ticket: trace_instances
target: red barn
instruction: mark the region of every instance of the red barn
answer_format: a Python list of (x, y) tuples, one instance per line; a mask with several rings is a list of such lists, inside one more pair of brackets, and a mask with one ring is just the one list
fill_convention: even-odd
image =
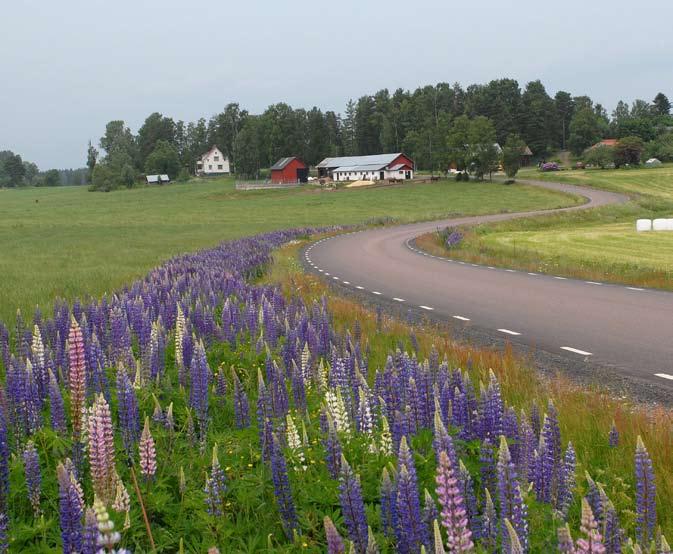
[(271, 182), (277, 184), (283, 184), (306, 183), (308, 179), (308, 166), (300, 159), (296, 157), (285, 157), (277, 161), (271, 168)]

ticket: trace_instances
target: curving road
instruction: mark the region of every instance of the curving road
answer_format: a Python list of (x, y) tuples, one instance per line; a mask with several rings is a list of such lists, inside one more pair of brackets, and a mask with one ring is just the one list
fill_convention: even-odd
[[(481, 266), (432, 256), (414, 249), (413, 238), (440, 227), (500, 221), (513, 218), (540, 215), (549, 211), (534, 211), (449, 219), (350, 233), (322, 240), (309, 247), (304, 254), (306, 263), (315, 271), (336, 283), (370, 295), (372, 300), (391, 303), (420, 310), (462, 326), (474, 327), (496, 339), (501, 338), (558, 356), (570, 363), (609, 369), (601, 372), (601, 378), (631, 379), (651, 387), (673, 390), (673, 293)], [(626, 196), (610, 192), (564, 184), (525, 181), (529, 184), (587, 197), (588, 203), (554, 211), (572, 211), (628, 201)]]

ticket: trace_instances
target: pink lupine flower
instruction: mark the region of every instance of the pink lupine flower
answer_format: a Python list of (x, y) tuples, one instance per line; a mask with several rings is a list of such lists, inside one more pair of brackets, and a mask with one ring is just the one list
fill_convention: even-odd
[(474, 545), (471, 539), (471, 533), (468, 522), (467, 513), (464, 507), (464, 500), (461, 495), (457, 480), (449, 457), (446, 452), (442, 451), (439, 456), (439, 465), (437, 469), (436, 480), (437, 485), (436, 490), (442, 510), (440, 514), (441, 522), (447, 531), (447, 544), (450, 552), (469, 552), (473, 550)]
[(69, 368), (69, 373), (68, 377), (70, 393), (71, 412), (73, 427), (73, 432), (75, 440), (79, 440), (82, 428), (82, 413), (84, 406), (86, 387), (85, 353), (82, 333), (79, 325), (73, 316), (68, 338)]
[(115, 467), (115, 460), (114, 439), (110, 409), (103, 395), (101, 393), (96, 399), (92, 408), (92, 413), (89, 419), (89, 457), (94, 491), (104, 504), (110, 504), (115, 498), (118, 477)]
[(141, 474), (147, 479), (151, 478), (155, 475), (157, 467), (156, 458), (156, 452), (154, 440), (151, 434), (149, 424), (149, 417), (146, 417), (139, 445), (140, 465)]

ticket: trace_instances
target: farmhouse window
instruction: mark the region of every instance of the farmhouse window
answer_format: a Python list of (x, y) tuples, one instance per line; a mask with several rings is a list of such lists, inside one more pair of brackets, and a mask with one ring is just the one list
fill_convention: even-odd
[(219, 164), (218, 167), (219, 170), (222, 170), (223, 169), (223, 165), (221, 164)]
[(212, 164), (209, 164), (209, 170), (212, 170)]
[(219, 161), (219, 156), (214, 156), (214, 161), (217, 161), (215, 162)]

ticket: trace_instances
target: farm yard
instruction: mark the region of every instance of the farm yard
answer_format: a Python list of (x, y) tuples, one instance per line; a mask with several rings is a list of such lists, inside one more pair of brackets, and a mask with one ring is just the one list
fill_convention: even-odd
[[(604, 170), (579, 170), (542, 173), (535, 170), (522, 170), (520, 177), (590, 186), (627, 194), (634, 200), (627, 204), (579, 213), (548, 216), (481, 226), (465, 231), (461, 243), (451, 248), (451, 256), (473, 262), (568, 276), (666, 289), (673, 289), (673, 234), (668, 232), (636, 233), (635, 223), (638, 218), (665, 218), (673, 216), (673, 166), (666, 166), (654, 169)], [(437, 253), (447, 253), (437, 236), (424, 236), (418, 243)]]
[(155, 188), (146, 188), (102, 194), (90, 194), (82, 186), (51, 189), (0, 190), (0, 228), (3, 244), (0, 254), (2, 273), (2, 293), (0, 297), (0, 320), (12, 322), (18, 307), (29, 317), (37, 304), (48, 313), (57, 297), (73, 300), (117, 290), (173, 255), (215, 245), (222, 240), (278, 229), (308, 225), (382, 223), (435, 219), (452, 214), (470, 214), (558, 207), (575, 203), (577, 199), (537, 188), (521, 186), (509, 187), (486, 183), (472, 184), (448, 182), (352, 190), (323, 191), (315, 189), (236, 191), (231, 178)]

